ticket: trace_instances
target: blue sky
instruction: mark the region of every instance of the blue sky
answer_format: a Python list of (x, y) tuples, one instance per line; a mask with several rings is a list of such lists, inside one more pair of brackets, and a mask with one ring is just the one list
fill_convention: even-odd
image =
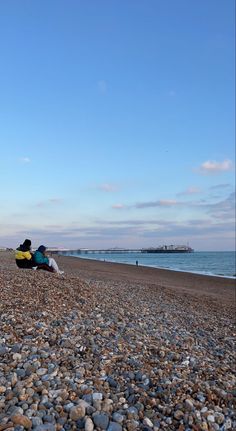
[(0, 224), (0, 246), (16, 246), (27, 237), (31, 238), (34, 246), (44, 243), (49, 246), (74, 248), (87, 247), (140, 247), (188, 243), (197, 250), (233, 250), (235, 246), (234, 222), (235, 200), (235, 113), (234, 0), (146, 0), (69, 0), (0, 0), (0, 134), (1, 152), (0, 165), (1, 197)]

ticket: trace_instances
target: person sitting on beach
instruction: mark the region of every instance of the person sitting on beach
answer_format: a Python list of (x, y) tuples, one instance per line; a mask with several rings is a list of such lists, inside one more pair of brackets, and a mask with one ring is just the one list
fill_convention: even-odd
[(16, 249), (15, 253), (15, 257), (16, 263), (19, 268), (23, 268), (25, 269), (29, 268), (30, 269), (34, 266), (33, 255), (31, 251), (31, 240), (27, 239)]
[(44, 245), (40, 245), (36, 251), (35, 252), (33, 257), (35, 266), (36, 265), (43, 265), (43, 264), (47, 265), (54, 270), (52, 271), (55, 272), (59, 274), (63, 274), (64, 272), (65, 271), (60, 271), (56, 262), (53, 258), (47, 256), (46, 253), (46, 248)]

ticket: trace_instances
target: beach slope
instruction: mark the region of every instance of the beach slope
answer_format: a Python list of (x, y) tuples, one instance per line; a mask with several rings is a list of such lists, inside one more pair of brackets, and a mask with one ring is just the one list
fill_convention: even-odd
[(39, 431), (48, 430), (107, 430), (111, 431), (134, 430), (220, 430), (233, 429), (236, 425), (233, 407), (235, 393), (234, 314), (234, 281), (216, 277), (209, 277), (103, 262), (56, 256), (60, 267), (66, 274), (61, 276), (41, 271), (23, 270), (16, 269), (13, 253), (0, 253), (0, 430), (26, 429)]

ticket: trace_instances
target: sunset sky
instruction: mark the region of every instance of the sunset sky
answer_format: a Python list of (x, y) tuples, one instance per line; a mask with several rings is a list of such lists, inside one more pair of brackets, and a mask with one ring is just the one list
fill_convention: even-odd
[(31, 238), (33, 246), (44, 245), (70, 248), (145, 247), (167, 244), (188, 244), (197, 250), (235, 250), (235, 109), (234, 0), (69, 0), (0, 0), (0, 143), (1, 147), (0, 168), (0, 246), (15, 247), (26, 238)]

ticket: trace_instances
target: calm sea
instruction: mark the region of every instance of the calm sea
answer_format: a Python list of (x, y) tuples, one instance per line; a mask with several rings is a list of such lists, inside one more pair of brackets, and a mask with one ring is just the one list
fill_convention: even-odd
[(173, 270), (204, 274), (215, 276), (234, 277), (236, 276), (235, 251), (221, 252), (197, 252), (182, 254), (183, 253), (169, 254), (137, 253), (132, 252), (106, 253), (78, 253), (74, 251), (63, 252), (63, 254), (74, 256), (81, 258), (91, 259), (136, 265), (136, 261), (138, 261), (138, 265)]

